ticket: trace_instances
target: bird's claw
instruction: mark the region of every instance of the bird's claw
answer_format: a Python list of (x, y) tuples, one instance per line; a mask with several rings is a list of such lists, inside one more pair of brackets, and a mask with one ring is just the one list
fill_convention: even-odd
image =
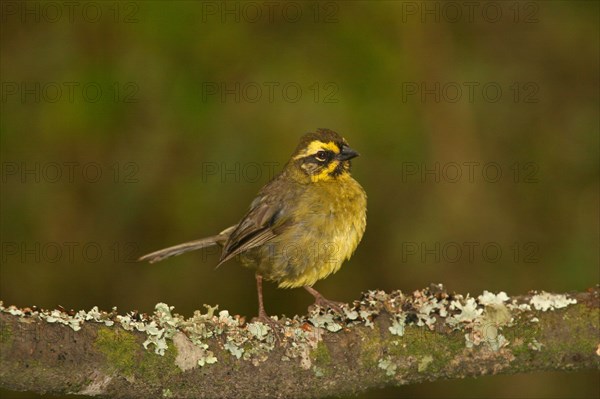
[(343, 310), (342, 307), (346, 305), (345, 303), (331, 300), (327, 299), (322, 296), (315, 298), (315, 302), (311, 307), (318, 306), (323, 309), (330, 309), (337, 313), (342, 314), (343, 314)]
[(265, 313), (262, 313), (252, 319), (252, 322), (260, 322), (268, 326), (271, 330), (277, 341), (277, 342), (281, 343), (282, 340), (281, 335), (281, 331), (282, 327), (280, 323), (274, 320)]

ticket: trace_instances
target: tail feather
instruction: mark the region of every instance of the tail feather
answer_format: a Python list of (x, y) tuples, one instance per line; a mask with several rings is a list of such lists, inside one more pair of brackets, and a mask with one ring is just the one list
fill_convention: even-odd
[(220, 234), (215, 236), (205, 238), (184, 243), (170, 247), (153, 252), (140, 257), (137, 261), (147, 261), (150, 263), (155, 263), (161, 261), (170, 257), (179, 255), (188, 252), (216, 245), (223, 245), (227, 238)]

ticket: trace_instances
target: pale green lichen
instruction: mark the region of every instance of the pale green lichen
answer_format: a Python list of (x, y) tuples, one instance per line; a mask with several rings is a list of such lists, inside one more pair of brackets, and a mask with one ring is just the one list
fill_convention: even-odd
[(541, 351), (541, 350), (544, 345), (541, 343), (536, 340), (538, 339), (533, 338), (528, 344), (528, 348), (535, 351)]
[(370, 312), (366, 310), (361, 310), (359, 313), (360, 317), (364, 320), (365, 320), (365, 326), (372, 328), (374, 328), (374, 324), (372, 322), (373, 317), (375, 314), (374, 312)]
[(397, 368), (397, 366), (389, 355), (385, 359), (381, 359), (378, 364), (378, 368), (385, 370), (387, 376), (394, 376), (396, 372)]
[(154, 345), (154, 350), (156, 354), (163, 356), (168, 346), (166, 339), (166, 329), (158, 328), (155, 322), (153, 321), (146, 327), (145, 331), (148, 335), (147, 339), (143, 343), (144, 348), (147, 349), (150, 345)]
[(492, 351), (497, 351), (501, 348), (508, 345), (509, 341), (500, 333), (503, 327), (510, 325), (512, 318), (511, 314), (506, 306), (501, 303), (496, 302), (492, 302), (483, 309), (481, 317), (473, 319), (467, 327), (471, 330), (465, 334), (465, 343), (468, 349), (479, 345), (482, 343), (486, 344)]
[(502, 291), (497, 294), (494, 294), (485, 290), (484, 290), (483, 294), (478, 297), (478, 302), (483, 305), (501, 305), (510, 299), (505, 292)]
[(498, 351), (502, 348), (509, 345), (511, 343), (501, 334), (497, 334), (493, 339), (491, 338), (487, 340), (486, 341), (492, 351)]
[[(415, 324), (418, 326), (426, 326), (432, 331), (436, 322), (436, 312), (441, 317), (446, 317), (448, 313), (448, 309), (450, 304), (446, 296), (439, 298), (433, 295), (428, 295), (427, 293), (419, 291), (414, 291), (411, 303), (415, 310), (415, 313), (417, 320)], [(401, 298), (405, 300), (411, 300), (408, 298)], [(437, 288), (442, 288), (438, 286)]]
[(198, 364), (201, 368), (202, 367), (206, 364), (213, 364), (217, 362), (217, 358), (213, 355), (209, 355), (207, 356), (202, 358), (198, 360)]
[(350, 310), (344, 307), (343, 309), (345, 316), (348, 320), (357, 320), (359, 317), (359, 313), (355, 310)]
[[(111, 326), (115, 323), (111, 318), (111, 314), (104, 312), (99, 312), (97, 307), (92, 308), (88, 313), (82, 310), (78, 312), (71, 311), (67, 313), (63, 310), (56, 309), (52, 310), (24, 310), (11, 306), (7, 308), (4, 307), (2, 302), (0, 300), (0, 311), (5, 312), (18, 317), (32, 316), (36, 316), (49, 323), (59, 323), (70, 327), (75, 331), (79, 331), (83, 322), (91, 320), (103, 323), (107, 326)], [(113, 308), (113, 313), (116, 312), (116, 308)]]
[(313, 314), (308, 320), (316, 327), (324, 328), (332, 332), (336, 332), (342, 329), (342, 325), (339, 322), (335, 321), (334, 316), (330, 314)]
[(270, 327), (260, 322), (255, 322), (257, 323), (248, 323), (247, 326), (247, 330), (256, 338), (260, 340), (262, 340), (267, 337), (268, 334), (271, 329), (270, 328)]
[(452, 310), (456, 309), (460, 312), (447, 318), (447, 323), (451, 326), (455, 327), (461, 324), (467, 324), (471, 323), (481, 316), (483, 309), (479, 308), (478, 304), (474, 298), (467, 298), (464, 302), (457, 300), (452, 301), (449, 308)]
[(572, 298), (567, 298), (566, 294), (553, 294), (542, 291), (542, 293), (533, 296), (530, 300), (530, 304), (537, 310), (545, 311), (563, 308), (571, 304), (575, 304), (577, 303), (576, 299)]
[(320, 368), (316, 366), (313, 366), (312, 370), (313, 370), (314, 375), (319, 378), (324, 377), (325, 375), (324, 371)]
[(429, 355), (427, 355), (420, 358), (417, 369), (419, 373), (425, 372), (429, 366), (433, 361), (433, 356)]
[(402, 336), (404, 335), (405, 323), (406, 316), (407, 315), (403, 314), (392, 319), (392, 324), (388, 329), (392, 335)]
[(504, 326), (509, 325), (512, 321), (512, 316), (510, 312), (507, 307), (501, 304), (490, 304), (485, 307), (484, 316), (483, 321), (492, 324), (496, 326)]
[(228, 350), (232, 355), (239, 359), (241, 358), (244, 352), (244, 349), (239, 347), (234, 343), (231, 341), (229, 341), (224, 344), (224, 349)]

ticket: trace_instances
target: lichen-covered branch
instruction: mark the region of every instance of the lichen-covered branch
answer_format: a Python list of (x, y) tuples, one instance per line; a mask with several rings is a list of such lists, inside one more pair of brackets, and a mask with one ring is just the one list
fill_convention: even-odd
[(440, 379), (542, 370), (600, 369), (600, 291), (597, 287), (586, 292), (564, 295), (537, 293), (510, 298), (503, 293), (493, 294), (486, 292), (477, 297), (449, 294), (438, 284), (406, 296), (400, 292), (370, 291), (344, 309), (343, 316), (316, 309), (306, 316), (280, 320), (278, 332), (261, 323), (245, 323), (243, 319), (212, 307), (187, 319), (176, 314), (166, 304), (158, 304), (153, 315), (128, 314), (119, 316), (116, 311), (102, 312), (95, 308), (88, 312), (7, 308), (0, 301), (0, 386), (7, 389), (37, 392), (69, 393), (120, 398), (256, 398), (265, 397), (288, 398), (319, 397), (360, 392), (368, 388), (415, 383)]

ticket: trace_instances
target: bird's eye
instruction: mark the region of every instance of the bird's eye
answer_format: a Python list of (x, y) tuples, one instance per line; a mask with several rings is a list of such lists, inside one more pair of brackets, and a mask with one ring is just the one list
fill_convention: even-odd
[(315, 155), (315, 157), (318, 161), (323, 162), (327, 160), (327, 152), (325, 151), (318, 151)]

